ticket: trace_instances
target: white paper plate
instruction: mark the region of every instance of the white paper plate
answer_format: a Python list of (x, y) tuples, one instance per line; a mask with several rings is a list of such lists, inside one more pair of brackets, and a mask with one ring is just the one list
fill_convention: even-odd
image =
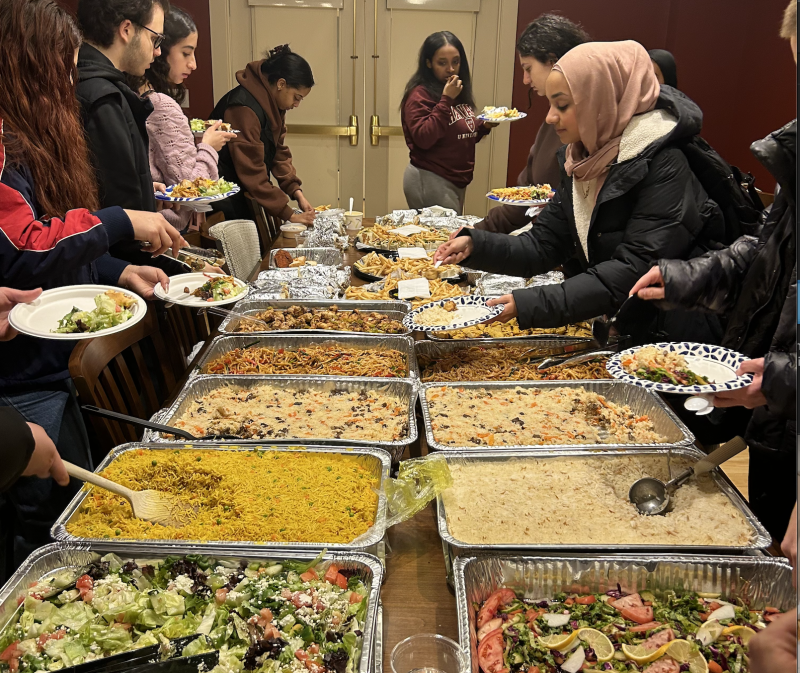
[[(246, 297), (249, 291), (249, 287), (245, 282), (238, 279), (234, 279), (237, 285), (244, 288), (244, 292), (233, 297), (218, 301), (209, 301), (190, 295), (193, 291), (205, 284), (210, 278), (222, 276), (227, 274), (207, 274), (199, 272), (196, 273), (182, 274), (170, 277), (169, 292), (165, 292), (161, 284), (157, 284), (154, 289), (156, 297), (165, 301), (179, 303), (183, 305), (199, 307), (216, 306), (234, 303)], [(189, 289), (188, 293), (183, 290)]]
[[(485, 304), (492, 297), (474, 296), (461, 296), (434, 301), (421, 306), (407, 314), (402, 322), (406, 328), (417, 331), (430, 332), (459, 329), (483, 323), (499, 315), (504, 309), (503, 304), (490, 307)], [(414, 317), (434, 306), (440, 306), (451, 301), (459, 307), (479, 308), (484, 309), (481, 315), (472, 319), (463, 320), (445, 325), (431, 326), (418, 325), (414, 321)]]
[(512, 122), (520, 120), (525, 118), (527, 114), (523, 112), (518, 112), (518, 116), (514, 117), (492, 118), (484, 115), (483, 113), (477, 116), (477, 118), (485, 122), (493, 123)]
[(693, 395), (699, 395), (739, 389), (752, 384), (752, 374), (736, 377), (736, 372), (743, 361), (750, 359), (742, 354), (723, 347), (689, 342), (675, 342), (673, 343), (658, 343), (650, 345), (683, 355), (690, 370), (713, 382), (708, 385), (699, 385), (685, 386), (651, 381), (639, 378), (623, 369), (622, 361), (639, 350), (642, 346), (631, 348), (617, 354), (608, 360), (606, 367), (612, 377), (656, 392)]
[[(44, 291), (33, 303), (16, 305), (9, 314), (9, 324), (20, 333), (39, 338), (58, 340), (83, 340), (118, 333), (131, 327), (143, 319), (147, 311), (146, 301), (127, 289), (103, 285), (71, 285)], [(120, 291), (137, 300), (130, 310), (134, 314), (131, 319), (117, 326), (94, 332), (61, 334), (50, 331), (58, 328), (59, 321), (74, 308), (89, 311), (97, 307), (93, 299), (108, 290)]]
[(166, 194), (159, 192), (155, 192), (155, 198), (161, 201), (177, 203), (209, 203), (219, 201), (227, 198), (239, 192), (240, 188), (237, 184), (228, 192), (213, 196), (189, 197), (171, 197), (173, 189), (178, 185), (171, 185), (166, 188)]

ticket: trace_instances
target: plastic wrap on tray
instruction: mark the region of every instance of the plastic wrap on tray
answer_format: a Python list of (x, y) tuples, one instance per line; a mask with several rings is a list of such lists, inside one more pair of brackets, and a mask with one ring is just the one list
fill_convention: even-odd
[(482, 296), (501, 296), (506, 294), (510, 294), (513, 290), (522, 289), (526, 286), (525, 278), (487, 273), (478, 278), (476, 282), (476, 293)]

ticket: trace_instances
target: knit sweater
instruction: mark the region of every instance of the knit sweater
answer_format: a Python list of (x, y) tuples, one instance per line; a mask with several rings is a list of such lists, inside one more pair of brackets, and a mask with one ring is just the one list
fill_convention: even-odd
[[(218, 158), (217, 152), (209, 145), (202, 142), (196, 145), (187, 119), (178, 103), (168, 95), (150, 91), (147, 95), (154, 106), (154, 110), (147, 119), (146, 125), (149, 138), (149, 162), (153, 180), (168, 185), (176, 184), (185, 179), (192, 180), (199, 177), (215, 180), (219, 178), (217, 166)], [(168, 221), (181, 232), (187, 227), (193, 211), (189, 209), (183, 208), (179, 210), (165, 210), (161, 212)]]

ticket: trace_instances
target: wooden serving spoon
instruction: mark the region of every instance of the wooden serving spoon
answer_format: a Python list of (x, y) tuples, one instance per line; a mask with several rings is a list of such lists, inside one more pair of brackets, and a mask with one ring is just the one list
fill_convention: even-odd
[(69, 475), (78, 479), (109, 491), (126, 499), (132, 507), (133, 515), (137, 518), (177, 528), (181, 527), (187, 524), (195, 513), (195, 508), (177, 497), (155, 490), (134, 491), (87, 470), (79, 467), (67, 461), (62, 461)]

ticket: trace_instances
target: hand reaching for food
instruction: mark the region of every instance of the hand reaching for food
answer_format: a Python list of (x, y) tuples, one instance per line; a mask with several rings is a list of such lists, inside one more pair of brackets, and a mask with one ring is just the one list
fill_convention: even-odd
[(471, 237), (467, 236), (460, 236), (446, 242), (439, 246), (434, 255), (433, 262), (442, 262), (442, 264), (458, 264), (465, 259), (471, 256), (474, 246)]
[(162, 270), (155, 267), (129, 265), (123, 271), (118, 281), (120, 286), (128, 289), (146, 299), (154, 299), (154, 286), (160, 283), (166, 293), (169, 291), (169, 278)]

